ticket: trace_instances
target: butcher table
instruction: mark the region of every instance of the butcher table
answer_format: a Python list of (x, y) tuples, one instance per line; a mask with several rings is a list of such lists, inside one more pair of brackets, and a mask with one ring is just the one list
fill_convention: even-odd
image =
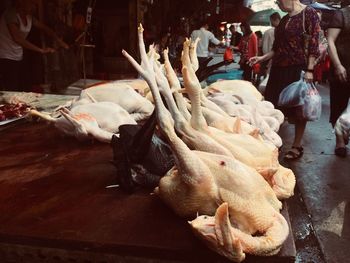
[[(106, 188), (107, 186), (117, 184), (117, 176), (112, 161), (112, 150), (110, 145), (93, 142), (78, 142), (75, 138), (63, 137), (54, 127), (42, 122), (22, 122), (0, 132), (0, 262), (36, 262), (166, 262), (226, 262), (225, 259), (212, 252), (194, 237), (186, 220), (178, 217), (155, 196), (150, 194), (151, 191), (141, 189), (130, 195), (126, 194), (119, 188)], [(280, 253), (272, 257), (248, 257), (246, 262), (295, 262), (295, 247), (291, 233)], [(289, 221), (286, 207), (282, 212)]]

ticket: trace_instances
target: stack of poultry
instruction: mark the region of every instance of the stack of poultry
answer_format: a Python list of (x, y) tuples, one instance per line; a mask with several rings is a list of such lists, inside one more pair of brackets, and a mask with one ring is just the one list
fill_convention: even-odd
[[(175, 165), (160, 181), (155, 193), (180, 216), (195, 219), (189, 223), (194, 231), (210, 248), (236, 262), (241, 262), (245, 257), (245, 253), (265, 256), (277, 254), (289, 233), (288, 224), (280, 212), (282, 205), (279, 199), (287, 198), (294, 194), (295, 178), (293, 172), (278, 163), (278, 147), (265, 137), (260, 135), (259, 129), (235, 116), (231, 116), (221, 107), (206, 97), (195, 74), (197, 67), (195, 49), (190, 49), (190, 40), (185, 41), (182, 55), (183, 73), (185, 91), (183, 91), (169, 61), (167, 51), (164, 52), (165, 63), (163, 70), (156, 61), (156, 55), (152, 46), (147, 56), (143, 39), (143, 29), (141, 25), (138, 32), (140, 53), (142, 61), (140, 66), (125, 50), (123, 54), (147, 82), (152, 94), (157, 116), (158, 126), (172, 150), (175, 158)], [(257, 100), (262, 102), (258, 107), (275, 113), (268, 103), (263, 102), (257, 95)], [(250, 106), (247, 98), (241, 95), (236, 95), (237, 99)], [(187, 93), (190, 102), (182, 96), (183, 92)], [(162, 94), (167, 106), (165, 106), (160, 94)], [(282, 117), (277, 112), (276, 120)], [(197, 212), (204, 215), (196, 218)]]
[[(280, 212), (282, 205), (279, 200), (292, 196), (295, 185), (295, 177), (292, 171), (280, 165), (278, 161), (278, 148), (283, 144), (277, 132), (284, 118), (282, 113), (273, 108), (272, 104), (266, 102), (250, 83), (242, 81), (224, 81), (215, 83), (202, 90), (195, 73), (198, 68), (196, 49), (198, 41), (185, 40), (182, 56), (184, 86), (183, 90), (169, 61), (167, 49), (164, 53), (165, 63), (161, 66), (157, 60), (159, 56), (151, 45), (147, 55), (144, 44), (142, 25), (138, 34), (142, 63), (138, 64), (126, 51), (122, 52), (144, 79), (105, 84), (82, 91), (80, 97), (59, 110), (61, 116), (55, 117), (32, 110), (30, 113), (55, 123), (56, 127), (65, 133), (81, 139), (93, 137), (102, 142), (111, 142), (114, 134), (119, 132), (119, 126), (127, 124), (136, 125), (137, 122), (147, 119), (155, 108), (158, 127), (173, 152), (175, 164), (160, 181), (154, 192), (180, 216), (193, 219), (190, 223), (194, 231), (212, 249), (234, 261), (239, 262), (245, 258), (245, 253), (268, 256), (278, 253), (289, 232), (288, 224)], [(155, 107), (144, 96), (149, 97), (146, 90), (150, 90)], [(137, 130), (153, 130), (151, 126)], [(205, 215), (194, 218), (197, 213)], [(147, 136), (147, 140), (151, 141), (152, 136)]]

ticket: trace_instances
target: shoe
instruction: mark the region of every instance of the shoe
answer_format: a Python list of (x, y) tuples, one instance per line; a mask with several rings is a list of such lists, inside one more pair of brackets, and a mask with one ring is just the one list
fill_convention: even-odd
[(284, 157), (285, 159), (290, 160), (294, 160), (299, 158), (302, 157), (303, 153), (304, 153), (303, 151), (303, 147), (299, 146), (301, 147), (292, 146), (292, 148), (288, 151)]
[(340, 157), (346, 157), (347, 155), (347, 151), (346, 147), (338, 147), (337, 149), (336, 147), (334, 151), (335, 155), (336, 155)]

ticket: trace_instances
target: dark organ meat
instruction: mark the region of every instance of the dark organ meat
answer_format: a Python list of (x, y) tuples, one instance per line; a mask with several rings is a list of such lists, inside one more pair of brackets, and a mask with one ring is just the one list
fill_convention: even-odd
[(24, 116), (30, 109), (30, 108), (27, 104), (23, 103), (17, 103), (15, 104), (6, 104), (0, 105), (0, 121), (3, 121), (15, 118)]

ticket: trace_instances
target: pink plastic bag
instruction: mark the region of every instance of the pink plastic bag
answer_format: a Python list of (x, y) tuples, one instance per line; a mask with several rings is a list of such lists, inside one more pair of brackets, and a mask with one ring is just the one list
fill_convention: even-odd
[(305, 95), (303, 99), (303, 104), (299, 106), (298, 107), (297, 112), (298, 118), (309, 121), (315, 121), (319, 119), (321, 115), (322, 107), (322, 100), (317, 89), (313, 83), (307, 83), (307, 88), (305, 91)]

